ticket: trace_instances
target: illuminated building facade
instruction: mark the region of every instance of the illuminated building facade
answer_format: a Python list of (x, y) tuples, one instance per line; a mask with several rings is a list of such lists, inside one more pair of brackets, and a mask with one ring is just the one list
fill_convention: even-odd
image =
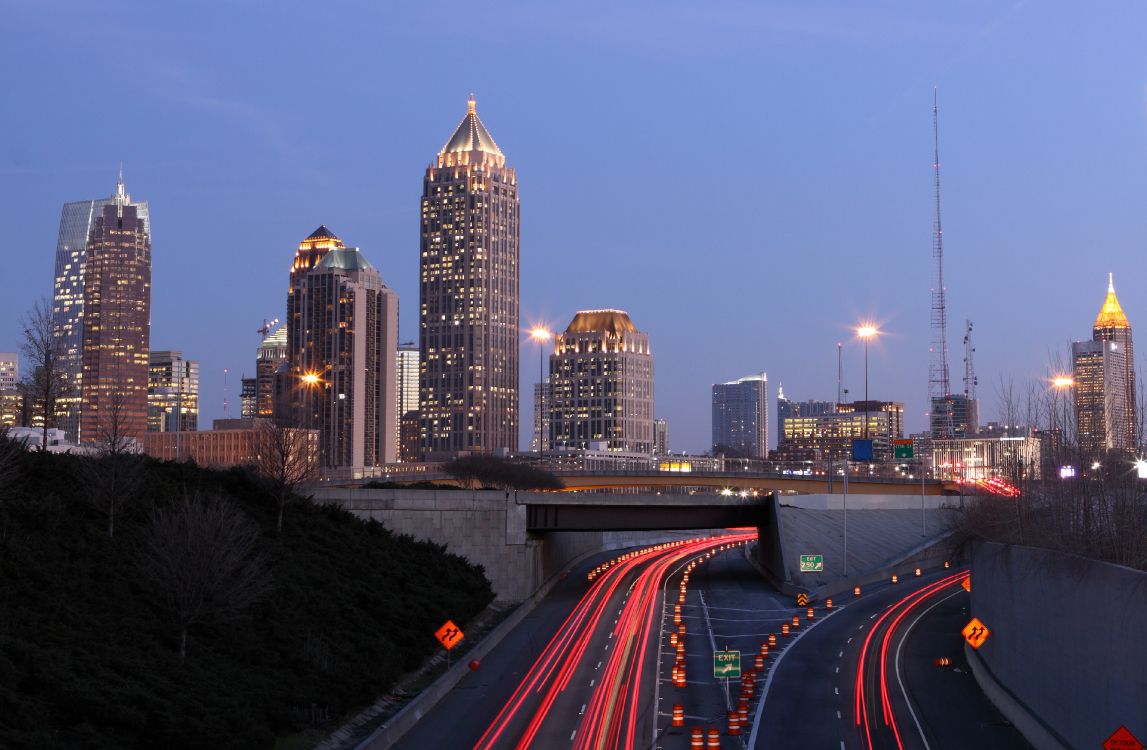
[(865, 424), (867, 420), (867, 437), (873, 440), (873, 453), (876, 460), (887, 460), (892, 458), (892, 440), (903, 438), (903, 404), (898, 402), (868, 401), (858, 401), (836, 405), (837, 412), (830, 414), (784, 418), (782, 425), (783, 439), (778, 450), (778, 457), (784, 460), (843, 460), (850, 457), (852, 440), (866, 438)]
[(1042, 475), (1041, 440), (1035, 436), (1003, 436), (955, 439), (931, 438), (931, 462), (933, 478), (948, 480), (954, 479), (979, 480), (998, 478), (1014, 483), (1024, 479), (1040, 479)]
[[(314, 413), (307, 413), (303, 392), (308, 384), (303, 378), (309, 373), (303, 364), (316, 359), (312, 351), (314, 332), (307, 327), (304, 312), (308, 305), (306, 279), (315, 266), (332, 250), (345, 248), (345, 244), (325, 226), (321, 225), (298, 245), (290, 273), (287, 304), (287, 319), (283, 327), (287, 335), (285, 373), (276, 368), (279, 376), (274, 384), (273, 410), (280, 422), (314, 427)], [(322, 374), (316, 371), (309, 374), (316, 377)]]
[[(1111, 419), (1103, 418), (1107, 432), (1102, 444), (1108, 449), (1133, 450), (1138, 436), (1135, 367), (1132, 328), (1116, 296), (1113, 283), (1113, 276), (1109, 274), (1109, 284), (1106, 297), (1093, 325), (1092, 341), (1113, 342), (1122, 359), (1121, 372), (1115, 374), (1105, 388), (1105, 410), (1111, 411)], [(1092, 449), (1097, 449), (1102, 442), (1089, 436), (1086, 440)], [(1099, 425), (1094, 412), (1086, 417), (1094, 425)], [(1079, 431), (1081, 447), (1085, 441), (1084, 433)], [(1077, 382), (1077, 410), (1079, 406), (1079, 387)]]
[(242, 418), (253, 418), (258, 416), (257, 409), (257, 378), (241, 377), (241, 393), (240, 391), (241, 415)]
[[(417, 461), (417, 436), (413, 453), (403, 447), (409, 442), (409, 435), (403, 432), (403, 423), (414, 420), (416, 437), (419, 402), (419, 348), (412, 342), (400, 344), (397, 350), (396, 359), (396, 386), (397, 404), (396, 417), (398, 421), (397, 433), (398, 439), (398, 455), (400, 461)], [(406, 429), (408, 434), (410, 429), (408, 425)]]
[(156, 432), (194, 431), (198, 429), (199, 400), (199, 362), (184, 359), (180, 351), (152, 351), (149, 356), (148, 373), (148, 431)]
[(79, 439), (83, 358), (84, 279), (87, 257), (87, 247), (96, 218), (102, 215), (105, 205), (132, 204), (145, 233), (150, 238), (149, 205), (144, 201), (133, 202), (127, 193), (121, 172), (114, 196), (108, 198), (65, 203), (62, 210), (56, 250), (52, 313), (54, 327), (63, 344), (63, 367), (67, 375), (69, 393), (61, 399), (60, 428), (64, 430), (67, 440), (78, 444)]
[(516, 174), (477, 115), (472, 97), (465, 117), (425, 173), (421, 209), (420, 250), (420, 409), (421, 455), (426, 460), (445, 459), (463, 452), (486, 453), (517, 450), (518, 443), (519, 321), (519, 201)]
[(714, 452), (723, 452), (746, 458), (766, 458), (768, 453), (768, 389), (767, 374), (763, 373), (712, 386), (712, 443)]
[(288, 327), (285, 323), (272, 332), (262, 341), (257, 350), (256, 360), (255, 395), (255, 416), (271, 417), (276, 413), (274, 400), (276, 372), (288, 361)]
[(1127, 352), (1115, 341), (1087, 341), (1072, 343), (1072, 355), (1076, 427), (1079, 446), (1085, 455), (1095, 456), (1110, 450), (1127, 451), (1133, 447), (1132, 436), (1129, 432), (1130, 419), (1127, 415), (1128, 399), (1126, 392)]
[(793, 417), (813, 417), (834, 414), (837, 406), (836, 402), (810, 400), (801, 402), (790, 400), (784, 395), (783, 386), (779, 386), (777, 400), (777, 427), (778, 449), (785, 439), (784, 420)]
[[(142, 437), (140, 444), (144, 453), (160, 460), (176, 461), (191, 460), (201, 466), (215, 468), (250, 465), (256, 463), (259, 450), (266, 440), (262, 431), (264, 427), (261, 419), (232, 419), (228, 420), (216, 420), (212, 430), (181, 432), (149, 432)], [(317, 431), (288, 428), (293, 435), (283, 443), (304, 456), (316, 456), (318, 437)]]
[(148, 375), (150, 332), (151, 254), (149, 227), (137, 204), (131, 202), (121, 179), (115, 196), (94, 219), (86, 248), (83, 273), (82, 348), (79, 437), (85, 444), (111, 438), (140, 438), (148, 429)]
[(297, 303), (291, 317), (302, 333), (298, 342), (299, 359), (291, 364), (302, 374), (299, 392), (303, 415), (301, 427), (319, 429), (320, 467), (363, 468), (397, 461), (398, 437), (396, 370), (398, 298), (357, 248), (337, 247), (329, 250), (305, 275), (292, 300)]
[(550, 407), (552, 395), (552, 387), (547, 377), (543, 382), (534, 384), (533, 392), (534, 398), (533, 423), (534, 427), (530, 447), (532, 452), (546, 451), (550, 450), (550, 432), (551, 416)]
[(613, 451), (634, 454), (653, 455), (653, 362), (648, 335), (637, 330), (627, 313), (619, 310), (590, 310), (578, 312), (565, 331), (556, 337), (555, 352), (550, 358), (551, 410), (551, 450), (566, 448)]
[(960, 438), (974, 436), (978, 431), (978, 401), (961, 394), (949, 394), (949, 395), (932, 399), (929, 423), (931, 436), (936, 439), (949, 438)]
[(19, 359), (17, 354), (12, 352), (0, 352), (0, 390), (16, 388), (19, 381)]

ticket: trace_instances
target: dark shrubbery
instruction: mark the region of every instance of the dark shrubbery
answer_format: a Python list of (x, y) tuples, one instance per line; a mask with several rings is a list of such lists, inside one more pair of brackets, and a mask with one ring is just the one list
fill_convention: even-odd
[[(214, 472), (188, 465), (142, 460), (144, 477), (135, 501), (119, 511), (114, 536), (109, 535), (107, 514), (92, 505), (83, 480), (100, 459), (21, 452), (14, 472), (0, 472), (0, 747), (119, 748), (270, 748), (278, 738), (303, 730), (317, 720), (332, 721), (368, 703), (437, 648), (431, 633), (448, 617), (462, 624), (492, 601), (492, 590), (480, 569), (434, 545), (391, 534), (379, 524), (364, 522), (337, 508), (292, 502), (280, 535), (276, 530), (279, 502), (245, 470)], [(180, 658), (180, 629), (156, 588), (156, 578), (142, 572), (155, 519), (186, 503), (205, 502), (225, 503), (259, 530), (252, 550), (270, 577), (270, 589), (240, 610), (190, 623), (184, 663)]]
[(490, 456), (470, 456), (453, 460), (443, 467), (445, 472), (462, 482), (474, 487), (516, 490), (561, 490), (564, 486), (559, 478), (547, 471), (528, 465)]

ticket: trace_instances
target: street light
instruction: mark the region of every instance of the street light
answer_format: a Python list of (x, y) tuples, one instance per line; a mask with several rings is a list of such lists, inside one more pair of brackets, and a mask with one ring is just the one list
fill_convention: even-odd
[(864, 342), (865, 362), (865, 389), (864, 436), (866, 440), (868, 437), (868, 374), (868, 348), (869, 340), (875, 337), (880, 333), (876, 326), (870, 323), (866, 323), (859, 326), (856, 330), (856, 336)]

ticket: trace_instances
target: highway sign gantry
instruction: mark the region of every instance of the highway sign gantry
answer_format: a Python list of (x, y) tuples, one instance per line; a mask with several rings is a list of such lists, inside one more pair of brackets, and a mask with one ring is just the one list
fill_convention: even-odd
[(802, 555), (800, 557), (800, 562), (799, 571), (803, 573), (806, 572), (824, 572), (824, 562), (823, 555), (819, 554)]
[(989, 628), (977, 618), (974, 617), (962, 630), (962, 634), (965, 638), (968, 644), (977, 649), (981, 646), (990, 634)]
[(440, 642), (442, 646), (448, 650), (452, 649), (456, 644), (462, 640), (464, 634), (452, 620), (447, 620), (434, 634), (436, 639)]
[(739, 678), (741, 675), (741, 655), (739, 651), (715, 651), (713, 655), (713, 670), (714, 678)]

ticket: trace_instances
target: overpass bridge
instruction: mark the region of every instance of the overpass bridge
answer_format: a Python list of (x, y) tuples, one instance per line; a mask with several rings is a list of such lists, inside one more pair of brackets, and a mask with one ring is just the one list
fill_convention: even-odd
[[(562, 481), (565, 491), (575, 491), (632, 488), (684, 487), (715, 488), (735, 493), (741, 490), (756, 491), (760, 494), (775, 491), (785, 493), (810, 494), (841, 494), (844, 490), (843, 477), (815, 476), (778, 472), (676, 472), (654, 471), (558, 471), (550, 471)], [(888, 477), (849, 476), (847, 489), (849, 494), (866, 495), (894, 495), (935, 496), (960, 494), (959, 485), (951, 482)]]

